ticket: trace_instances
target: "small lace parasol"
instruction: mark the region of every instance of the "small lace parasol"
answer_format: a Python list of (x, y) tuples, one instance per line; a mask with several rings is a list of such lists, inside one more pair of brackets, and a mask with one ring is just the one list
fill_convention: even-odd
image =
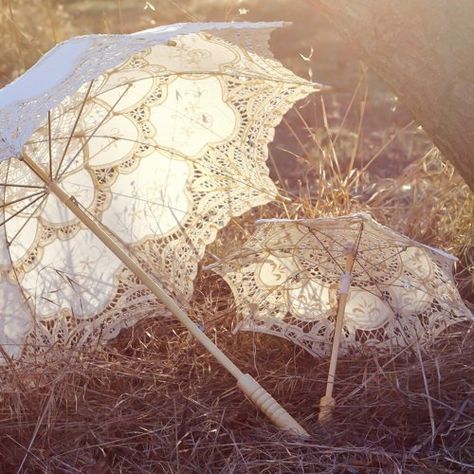
[[(276, 219), (261, 220), (255, 234), (236, 252), (228, 256), (215, 269), (230, 286), (235, 298), (239, 319), (237, 329), (255, 331), (281, 336), (301, 346), (315, 356), (332, 355), (326, 396), (322, 401), (322, 406), (334, 404), (332, 394), (338, 353), (346, 353), (356, 349), (389, 351), (418, 342), (427, 346), (452, 324), (472, 318), (455, 287), (452, 272), (454, 257), (440, 250), (418, 243), (374, 221), (369, 215), (363, 213), (343, 217), (293, 220)], [(330, 408), (323, 410), (320, 419), (330, 416)]]

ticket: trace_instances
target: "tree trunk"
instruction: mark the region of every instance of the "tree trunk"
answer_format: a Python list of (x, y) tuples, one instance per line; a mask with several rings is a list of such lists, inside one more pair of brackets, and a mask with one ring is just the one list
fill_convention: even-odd
[(309, 0), (321, 5), (335, 26), (354, 47), (356, 52), (384, 81), (388, 83), (399, 98), (411, 111), (413, 115), (445, 157), (452, 162), (471, 189), (474, 190), (474, 168), (472, 158), (474, 154), (474, 0)]

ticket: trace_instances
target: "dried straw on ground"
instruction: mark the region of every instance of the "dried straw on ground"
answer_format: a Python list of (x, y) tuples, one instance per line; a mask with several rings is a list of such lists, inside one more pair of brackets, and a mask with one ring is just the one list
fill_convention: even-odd
[[(353, 473), (390, 472), (471, 472), (474, 468), (474, 327), (468, 323), (453, 327), (427, 354), (412, 346), (391, 357), (366, 353), (340, 359), (336, 386), (338, 410), (333, 424), (325, 429), (316, 423), (319, 399), (324, 391), (328, 367), (327, 359), (316, 359), (282, 339), (242, 332), (236, 336), (230, 334), (235, 314), (229, 288), (217, 275), (201, 273), (192, 307), (192, 316), (241, 368), (256, 377), (311, 433), (310, 440), (294, 439), (278, 431), (238, 392), (233, 381), (177, 322), (159, 317), (122, 333), (112, 345), (80, 351), (58, 347), (50, 349), (47, 360), (25, 361), (0, 370), (3, 390), (0, 412), (0, 460), (4, 472), (65, 472), (69, 473), (204, 472), (302, 472)], [(381, 221), (423, 241), (444, 246), (463, 258), (459, 282), (465, 298), (470, 294), (471, 209), (474, 199), (455, 175), (431, 154), (414, 159), (397, 177), (385, 179), (357, 164), (350, 167), (344, 154), (347, 147), (341, 131), (328, 142), (313, 136), (308, 126), (309, 141), (317, 151), (309, 158), (300, 152), (299, 171), (307, 173), (307, 188), (297, 187), (298, 179), (288, 179), (288, 195), (294, 199), (282, 207), (269, 206), (234, 222), (222, 231), (209, 255), (220, 255), (221, 249), (241, 242), (253, 229), (254, 219), (265, 215), (314, 216), (369, 210)], [(273, 171), (289, 175), (289, 169), (281, 162)], [(331, 132), (323, 126), (320, 132), (327, 138)]]
[(247, 334), (231, 337), (228, 330), (230, 316), (226, 308), (229, 294), (216, 282), (204, 283), (213, 295), (212, 301), (201, 303), (202, 316), (210, 311), (217, 316), (205, 328), (240, 366), (254, 375), (302, 422), (312, 435), (308, 440), (291, 438), (278, 431), (245, 400), (229, 376), (173, 321), (156, 321), (152, 324), (143, 324), (120, 338), (114, 346), (85, 353), (61, 352), (53, 363), (25, 364), (8, 373), (6, 383), (10, 390), (3, 395), (0, 417), (2, 472), (15, 472), (22, 463), (26, 472), (121, 472), (125, 473), (148, 472), (338, 472), (342, 473), (383, 472), (467, 472), (473, 468), (474, 424), (473, 381), (474, 338), (461, 327), (440, 343), (435, 352), (418, 356), (413, 347), (391, 358), (361, 356), (342, 359), (338, 368), (338, 411), (333, 425), (326, 430), (316, 424), (316, 408), (324, 389), (328, 361), (314, 359), (288, 343), (270, 337)]

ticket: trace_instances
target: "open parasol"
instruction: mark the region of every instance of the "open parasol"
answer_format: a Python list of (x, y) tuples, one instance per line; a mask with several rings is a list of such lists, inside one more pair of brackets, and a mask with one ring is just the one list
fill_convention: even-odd
[(345, 217), (295, 220), (275, 219), (261, 220), (255, 234), (236, 252), (228, 256), (215, 269), (229, 284), (235, 297), (239, 318), (238, 329), (257, 331), (281, 336), (301, 346), (315, 356), (331, 356), (326, 396), (322, 398), (320, 420), (328, 420), (334, 403), (333, 392), (338, 353), (346, 353), (358, 349), (388, 351), (407, 346), (417, 341), (422, 345), (428, 345), (452, 324), (472, 317), (456, 289), (452, 274), (454, 257), (440, 250), (428, 247), (379, 224), (366, 214), (361, 213)]
[[(239, 386), (281, 426), (291, 424), (295, 431), (304, 432), (249, 376), (244, 374), (204, 335), (173, 300), (187, 301), (191, 296), (194, 277), (205, 247), (231, 218), (276, 197), (276, 189), (266, 169), (267, 146), (282, 115), (296, 100), (319, 88), (298, 77), (270, 58), (266, 45), (273, 24), (216, 24), (173, 25), (129, 35), (100, 35), (75, 38), (56, 47), (22, 77), (0, 91), (0, 233), (0, 342), (5, 360), (60, 342), (79, 345), (109, 338), (165, 305), (239, 381)], [(230, 44), (229, 37), (248, 48)]]

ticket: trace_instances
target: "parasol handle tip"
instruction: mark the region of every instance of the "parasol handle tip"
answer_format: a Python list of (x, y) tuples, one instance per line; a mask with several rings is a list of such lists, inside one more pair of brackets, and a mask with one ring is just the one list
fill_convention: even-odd
[(278, 403), (253, 377), (248, 374), (244, 374), (238, 379), (237, 384), (238, 388), (272, 421), (278, 428), (292, 432), (294, 434), (305, 437), (309, 437), (309, 435), (305, 429)]
[(321, 424), (325, 424), (331, 421), (333, 413), (335, 406), (335, 399), (331, 396), (325, 395), (320, 400), (320, 411), (318, 416), (318, 420)]

